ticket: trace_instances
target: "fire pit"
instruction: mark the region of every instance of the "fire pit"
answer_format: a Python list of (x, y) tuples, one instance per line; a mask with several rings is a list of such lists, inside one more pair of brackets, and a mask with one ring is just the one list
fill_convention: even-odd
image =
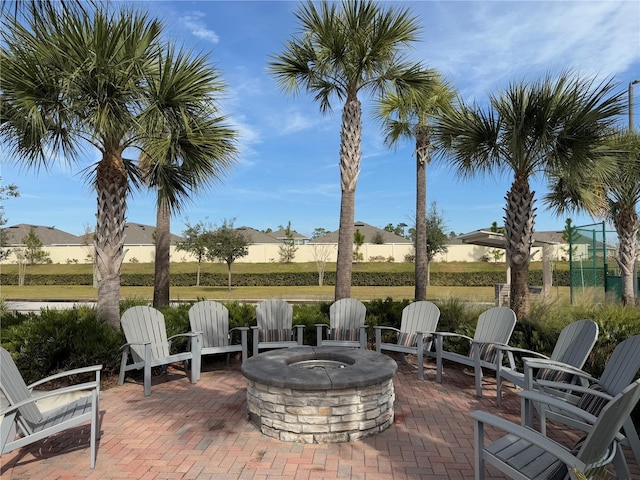
[(285, 441), (293, 441), (305, 443), (328, 443), (352, 441), (381, 432), (392, 424), (394, 416), (393, 405), (395, 397), (392, 378), (397, 371), (397, 364), (388, 356), (367, 350), (350, 348), (302, 346), (269, 351), (250, 358), (242, 366), (242, 371), (247, 380), (247, 402), (249, 419), (263, 434)]

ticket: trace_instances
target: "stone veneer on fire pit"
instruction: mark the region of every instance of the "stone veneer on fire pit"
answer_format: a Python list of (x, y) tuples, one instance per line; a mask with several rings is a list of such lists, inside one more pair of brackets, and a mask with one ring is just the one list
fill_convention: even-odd
[(381, 432), (392, 424), (394, 416), (393, 406), (395, 397), (392, 378), (397, 370), (397, 363), (387, 356), (373, 351), (351, 348), (301, 346), (268, 351), (248, 359), (242, 366), (242, 372), (247, 379), (247, 403), (249, 420), (264, 434), (281, 440), (308, 443), (328, 443), (352, 441)]

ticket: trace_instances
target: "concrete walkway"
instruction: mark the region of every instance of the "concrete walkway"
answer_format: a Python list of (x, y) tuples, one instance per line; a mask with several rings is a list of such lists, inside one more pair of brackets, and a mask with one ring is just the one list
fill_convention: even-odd
[[(382, 433), (356, 442), (324, 445), (281, 442), (260, 434), (246, 418), (246, 386), (237, 360), (227, 367), (221, 362), (205, 362), (201, 381), (192, 386), (183, 371), (170, 368), (167, 375), (154, 378), (151, 396), (144, 398), (141, 383), (129, 378), (123, 386), (103, 390), (101, 396), (102, 424), (95, 471), (89, 469), (88, 426), (72, 429), (73, 435), (62, 434), (3, 456), (0, 471), (2, 480), (35, 479), (168, 479), (229, 480), (332, 479), (396, 480), (403, 479), (474, 479), (473, 454), (474, 428), (468, 412), (477, 409), (487, 410), (519, 422), (519, 399), (512, 391), (505, 394), (505, 407), (498, 409), (495, 404), (495, 380), (485, 378), (486, 396), (481, 399), (475, 397), (472, 374), (446, 366), (442, 385), (436, 383), (433, 364), (429, 363), (424, 381), (418, 381), (415, 366), (401, 364), (394, 381), (396, 395), (394, 424)], [(554, 429), (549, 433), (561, 441), (574, 444), (576, 435)], [(640, 478), (640, 471), (627, 454), (635, 478)], [(486, 479), (505, 478), (491, 469)], [(495, 438), (497, 433), (490, 429), (489, 434)]]

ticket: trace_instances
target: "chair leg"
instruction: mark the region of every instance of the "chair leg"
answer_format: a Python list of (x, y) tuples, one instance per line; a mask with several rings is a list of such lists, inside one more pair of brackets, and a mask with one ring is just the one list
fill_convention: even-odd
[(91, 420), (90, 447), (90, 468), (93, 469), (95, 468), (96, 458), (96, 443), (98, 432), (98, 403), (97, 392), (95, 391), (91, 393), (93, 397), (92, 402), (92, 408), (94, 409)]
[(474, 456), (475, 455), (474, 461), (475, 465), (475, 480), (484, 480), (484, 461), (483, 457), (484, 443), (484, 424), (476, 420), (475, 425), (474, 433), (475, 441)]
[(119, 376), (118, 385), (123, 385), (125, 378), (125, 373), (127, 358), (128, 360), (129, 347), (124, 347), (122, 352), (121, 361), (120, 371)]
[(628, 417), (623, 424), (623, 428), (624, 434), (631, 449), (635, 458), (637, 464), (640, 465), (640, 440), (631, 417)]
[(479, 344), (475, 342), (472, 343), (472, 348), (474, 352), (474, 372), (475, 380), (476, 396), (482, 398), (482, 370), (480, 358)]
[(418, 335), (417, 342), (418, 340), (417, 349), (417, 356), (418, 378), (420, 380), (424, 380), (424, 350), (423, 352), (424, 346), (422, 340), (422, 335)]
[(201, 373), (201, 335), (192, 337), (192, 359), (191, 363), (192, 367), (191, 372), (191, 383), (194, 384), (200, 379)]
[(151, 345), (146, 343), (145, 348), (145, 355), (143, 371), (144, 396), (151, 396), (151, 360), (152, 356), (151, 351)]
[(438, 383), (442, 383), (442, 359), (443, 339), (441, 335), (436, 335), (436, 365), (437, 369), (436, 374), (436, 379)]

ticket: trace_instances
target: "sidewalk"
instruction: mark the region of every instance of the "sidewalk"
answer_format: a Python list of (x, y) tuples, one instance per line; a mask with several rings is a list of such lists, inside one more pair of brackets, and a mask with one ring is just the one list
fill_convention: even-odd
[[(474, 396), (473, 375), (446, 365), (442, 384), (435, 383), (435, 370), (432, 363), (427, 366), (424, 381), (417, 380), (415, 366), (401, 364), (394, 381), (396, 395), (394, 424), (384, 432), (357, 442), (319, 445), (281, 442), (260, 434), (246, 419), (246, 385), (237, 361), (230, 366), (206, 361), (201, 380), (192, 386), (183, 371), (171, 369), (165, 377), (154, 377), (151, 396), (144, 398), (141, 384), (128, 379), (125, 385), (104, 390), (101, 395), (102, 424), (95, 471), (89, 469), (88, 425), (74, 429), (74, 435), (60, 435), (3, 456), (0, 471), (2, 480), (37, 479), (182, 479), (215, 480), (354, 479), (377, 480), (420, 479), (474, 479), (473, 454), (474, 428), (468, 412), (477, 409), (487, 410), (519, 422), (519, 398), (510, 391), (505, 394), (505, 407), (498, 409), (495, 404), (495, 381), (491, 378), (485, 379), (486, 395), (481, 399)], [(628, 454), (634, 478), (640, 478), (640, 471)], [(487, 479), (505, 478), (492, 469), (487, 472)], [(561, 440), (567, 441), (567, 433), (560, 432)]]

